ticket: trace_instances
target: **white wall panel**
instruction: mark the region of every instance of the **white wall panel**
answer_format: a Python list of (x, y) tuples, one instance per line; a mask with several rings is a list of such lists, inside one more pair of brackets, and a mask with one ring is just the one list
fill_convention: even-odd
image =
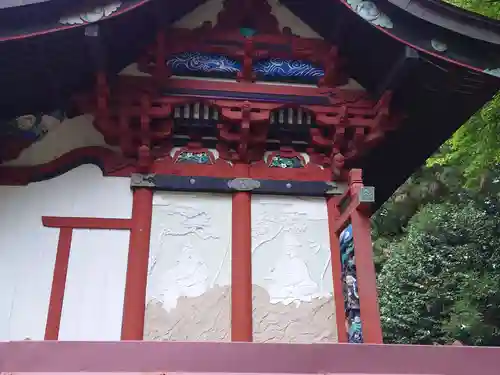
[(122, 218), (130, 218), (131, 213), (132, 197), (129, 186), (129, 179), (121, 178), (103, 177), (98, 167), (86, 165), (74, 169), (56, 178), (24, 186), (0, 186), (0, 273), (1, 277), (0, 288), (0, 340), (22, 340), (26, 338), (41, 340), (44, 336), (59, 233), (59, 229), (43, 227), (41, 216), (76, 216)]
[(130, 230), (99, 230), (75, 229), (73, 233), (63, 305), (59, 336), (59, 340), (84, 340), (107, 341), (120, 340), (128, 253)]
[(154, 197), (150, 258), (148, 274), (146, 319), (144, 338), (152, 340), (178, 340), (191, 341), (204, 340), (217, 341), (230, 339), (230, 294), (231, 272), (231, 211), (232, 197), (228, 195), (157, 192)]
[(333, 283), (329, 241), (329, 233), (326, 203), (323, 198), (311, 198), (253, 195), (252, 200), (252, 268), (253, 290), (253, 320), (254, 342), (299, 342), (303, 343), (337, 341), (334, 303), (333, 298)]

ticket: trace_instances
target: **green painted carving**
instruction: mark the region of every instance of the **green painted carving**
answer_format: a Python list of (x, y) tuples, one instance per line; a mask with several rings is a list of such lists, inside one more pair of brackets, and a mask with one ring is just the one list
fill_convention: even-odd
[(301, 160), (297, 157), (293, 157), (289, 158), (280, 156), (278, 155), (279, 156), (274, 156), (271, 160), (269, 167), (276, 168), (301, 168), (304, 166)]
[(177, 158), (175, 162), (176, 163), (197, 164), (212, 164), (207, 152), (182, 152)]
[(256, 30), (247, 27), (243, 27), (239, 29), (241, 35), (247, 38), (250, 37), (251, 37), (256, 34)]

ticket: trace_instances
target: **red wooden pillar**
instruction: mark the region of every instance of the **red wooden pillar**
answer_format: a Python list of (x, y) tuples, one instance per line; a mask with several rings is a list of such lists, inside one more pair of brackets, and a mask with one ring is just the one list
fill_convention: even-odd
[[(235, 192), (232, 198), (232, 266), (231, 273), (232, 277), (231, 296), (231, 341), (236, 341), (251, 342), (253, 338), (252, 319), (252, 277), (251, 254), (251, 194), (248, 192)], [(248, 165), (238, 164), (234, 166), (236, 174), (240, 177), (248, 176)]]
[(59, 228), (59, 237), (55, 263), (53, 279), (48, 313), (44, 340), (56, 340), (58, 339), (65, 289), (70, 252), (72, 237), (72, 228)]
[[(361, 203), (351, 215), (351, 221), (355, 254), (356, 271), (360, 304), (360, 309), (364, 342), (369, 344), (378, 343), (383, 343), (383, 339), (381, 325), (377, 293), (376, 277), (372, 245), (370, 216)], [(358, 169), (350, 171), (349, 178), (349, 186), (351, 197), (354, 199), (359, 194), (360, 190), (363, 186), (362, 179), (362, 171)]]
[(148, 268), (151, 224), (152, 216), (153, 190), (145, 188), (136, 188), (133, 193), (132, 221), (129, 247), (124, 304), (122, 324), (121, 340), (142, 340), (144, 327), (146, 290)]
[(345, 308), (343, 291), (342, 274), (341, 256), (339, 238), (335, 230), (335, 225), (336, 221), (340, 215), (335, 198), (331, 197), (327, 199), (327, 206), (329, 229), (331, 259), (335, 307), (338, 342), (343, 343), (347, 342), (347, 334), (345, 314)]

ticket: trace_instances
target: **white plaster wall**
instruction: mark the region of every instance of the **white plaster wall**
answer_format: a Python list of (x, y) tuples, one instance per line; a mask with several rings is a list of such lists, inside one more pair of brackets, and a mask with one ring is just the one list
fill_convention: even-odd
[(70, 119), (66, 119), (61, 122), (52, 121), (52, 125), (45, 136), (22, 151), (20, 155), (15, 159), (2, 164), (6, 166), (26, 166), (42, 164), (49, 162), (57, 158), (74, 149), (91, 146), (99, 146), (113, 148), (107, 145), (102, 134), (96, 130), (93, 124), (93, 116), (89, 115), (83, 115)]
[(223, 0), (208, 0), (180, 19), (173, 24), (174, 27), (192, 29), (194, 29), (202, 25), (206, 21), (211, 21), (213, 26), (217, 24), (217, 16), (219, 12), (223, 9)]
[(26, 338), (41, 340), (44, 336), (59, 230), (42, 226), (41, 216), (71, 216), (129, 218), (131, 214), (132, 195), (129, 186), (129, 179), (123, 178), (103, 177), (99, 168), (91, 165), (83, 165), (56, 178), (20, 187), (0, 186), (0, 275), (2, 275), (0, 288), (0, 340), (22, 340)]
[(68, 268), (59, 335), (59, 340), (72, 340), (119, 341), (121, 334), (122, 319), (130, 230), (100, 230), (74, 229), (73, 233)]
[(213, 341), (228, 340), (230, 336), (230, 295), (231, 273), (231, 196), (227, 195), (162, 192), (156, 192), (154, 198), (150, 254), (147, 289), (145, 333), (145, 339), (154, 340)]
[(252, 200), (252, 257), (254, 342), (303, 342), (336, 341), (337, 337), (336, 331), (332, 273), (329, 244), (328, 218), (325, 200), (320, 198), (265, 196), (253, 195)]

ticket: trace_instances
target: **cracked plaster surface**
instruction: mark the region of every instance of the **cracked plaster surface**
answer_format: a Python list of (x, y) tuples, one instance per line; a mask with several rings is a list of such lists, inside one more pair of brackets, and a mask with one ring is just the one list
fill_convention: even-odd
[(328, 218), (324, 199), (293, 197), (281, 197), (253, 196), (252, 201), (252, 248), (253, 310), (254, 342), (327, 342), (337, 341), (337, 337), (333, 296), (333, 284), (329, 242)]
[(337, 330), (335, 316), (335, 311), (333, 297), (327, 298), (318, 298), (308, 302), (304, 302), (299, 305), (291, 304), (287, 305), (280, 303), (275, 304), (271, 303), (269, 294), (261, 287), (253, 285), (253, 334), (254, 342), (276, 342), (299, 343), (330, 342), (337, 342)]
[(228, 341), (230, 334), (230, 297), (231, 291), (229, 286), (223, 287), (216, 286), (200, 296), (196, 297), (180, 297), (175, 308), (167, 312), (162, 306), (160, 302), (150, 301), (146, 308), (144, 340), (153, 340), (190, 341)]
[(231, 197), (211, 194), (169, 193), (156, 192), (154, 196), (150, 254), (148, 277), (145, 324), (145, 339), (160, 340), (228, 340), (230, 335), (231, 225)]

